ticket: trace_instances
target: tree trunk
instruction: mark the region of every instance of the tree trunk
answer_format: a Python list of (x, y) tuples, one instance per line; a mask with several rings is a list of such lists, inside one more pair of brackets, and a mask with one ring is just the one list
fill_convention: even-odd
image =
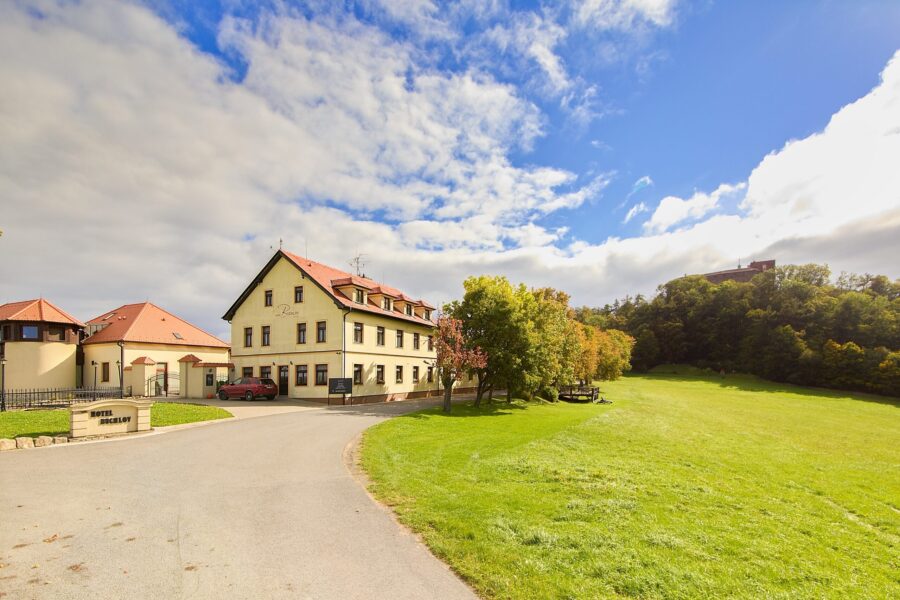
[(451, 407), (452, 385), (452, 381), (450, 386), (445, 385), (444, 392), (443, 409), (444, 413), (449, 414), (451, 413)]
[(486, 375), (479, 371), (477, 373), (478, 381), (476, 393), (476, 398), (474, 403), (474, 407), (480, 407), (486, 385)]

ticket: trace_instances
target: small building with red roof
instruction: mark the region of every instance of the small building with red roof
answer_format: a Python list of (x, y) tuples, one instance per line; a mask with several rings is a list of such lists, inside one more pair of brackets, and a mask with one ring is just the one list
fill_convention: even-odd
[(85, 385), (93, 385), (95, 377), (98, 385), (119, 385), (121, 380), (125, 388), (131, 388), (132, 394), (143, 396), (161, 395), (191, 397), (205, 397), (215, 392), (217, 381), (229, 379), (231, 367), (229, 344), (150, 302), (124, 305), (103, 313), (86, 323), (86, 337), (82, 343), (84, 355), (83, 374)]
[(434, 306), (423, 300), (410, 297), (397, 289), (357, 274), (352, 274), (286, 251), (279, 249), (224, 315), (232, 329), (232, 359), (238, 376), (271, 378), (278, 384), (280, 396), (318, 401), (342, 402), (344, 395), (329, 395), (328, 380), (339, 378), (351, 379), (353, 402), (369, 402), (420, 397), (439, 393), (439, 383), (434, 368)]
[(4, 376), (3, 387), (7, 390), (61, 388), (73, 388), (80, 384), (79, 371), (77, 364), (79, 335), (86, 325), (44, 298), (0, 304), (0, 358), (4, 358), (3, 372)]

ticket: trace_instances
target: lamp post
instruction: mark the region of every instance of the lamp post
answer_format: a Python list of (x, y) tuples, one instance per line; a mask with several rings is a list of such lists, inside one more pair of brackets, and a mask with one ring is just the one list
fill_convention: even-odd
[(122, 380), (123, 371), (122, 370), (122, 365), (121, 361), (117, 360), (116, 363), (119, 376), (120, 384), (120, 398), (124, 396), (124, 392)]
[(6, 412), (5, 385), (5, 367), (7, 359), (3, 356), (0, 356), (0, 412)]
[(93, 400), (97, 401), (96, 400), (97, 396), (96, 397), (97, 385), (97, 362), (92, 360), (91, 363), (94, 369), (93, 388)]

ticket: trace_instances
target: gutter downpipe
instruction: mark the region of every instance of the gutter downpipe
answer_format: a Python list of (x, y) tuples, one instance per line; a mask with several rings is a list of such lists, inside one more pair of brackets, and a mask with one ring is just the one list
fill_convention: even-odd
[[(341, 355), (342, 357), (341, 374), (342, 379), (345, 378), (346, 356), (346, 318), (352, 311), (352, 307), (347, 307), (346, 312), (343, 313), (342, 342), (342, 350)], [(346, 394), (342, 394), (342, 404), (346, 404)], [(351, 396), (351, 406), (352, 404), (352, 394)]]

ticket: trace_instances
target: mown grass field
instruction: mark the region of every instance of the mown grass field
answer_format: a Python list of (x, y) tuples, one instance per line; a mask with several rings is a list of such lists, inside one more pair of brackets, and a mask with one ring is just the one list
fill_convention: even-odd
[(451, 417), (432, 410), (390, 420), (369, 430), (363, 441), (362, 462), (373, 481), (371, 490), (484, 597), (509, 598), (713, 598), (900, 598), (900, 403), (868, 396), (792, 387), (743, 377), (654, 375), (630, 377), (600, 386), (612, 405), (531, 404), (496, 405), (480, 411), (457, 405)]
[[(0, 414), (0, 438), (11, 438), (23, 436), (64, 435), (69, 432), (69, 411), (64, 409), (51, 410), (9, 411)], [(169, 402), (156, 402), (151, 409), (151, 427), (158, 427), (233, 417), (231, 413), (222, 408), (193, 404), (185, 404)]]

